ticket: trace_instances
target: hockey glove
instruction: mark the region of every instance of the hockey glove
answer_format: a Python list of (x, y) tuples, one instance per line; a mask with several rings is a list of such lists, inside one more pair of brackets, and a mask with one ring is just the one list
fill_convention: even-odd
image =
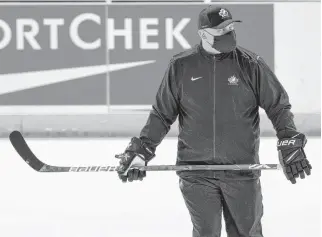
[(307, 159), (303, 149), (307, 142), (307, 140), (304, 134), (293, 131), (289, 131), (282, 135), (278, 135), (279, 139), (277, 145), (279, 157), (280, 164), (282, 165), (284, 173), (287, 179), (291, 181), (292, 185), (296, 183), (296, 179), (300, 176), (301, 180), (305, 178), (305, 174), (310, 176), (312, 167)]
[(124, 153), (119, 154), (114, 156), (119, 159), (120, 159), (118, 171), (119, 178), (124, 182), (136, 180), (141, 180), (141, 182), (145, 176), (146, 178), (146, 171), (141, 171), (135, 168), (137, 166), (146, 166), (147, 164), (155, 155), (147, 146), (147, 145), (142, 142), (138, 137), (133, 137), (130, 142)]

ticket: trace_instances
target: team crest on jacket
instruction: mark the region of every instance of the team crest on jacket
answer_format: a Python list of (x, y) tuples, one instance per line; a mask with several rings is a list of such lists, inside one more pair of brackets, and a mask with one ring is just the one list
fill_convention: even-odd
[(228, 17), (229, 15), (227, 10), (223, 9), (222, 8), (219, 12), (219, 14), (222, 18), (223, 19)]
[(234, 75), (228, 78), (228, 85), (238, 85), (239, 79)]

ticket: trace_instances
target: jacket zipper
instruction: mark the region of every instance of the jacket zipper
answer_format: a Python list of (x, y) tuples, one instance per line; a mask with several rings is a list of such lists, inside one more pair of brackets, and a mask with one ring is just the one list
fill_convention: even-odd
[(214, 55), (213, 60), (214, 60), (213, 63), (213, 101), (214, 105), (213, 112), (213, 154), (214, 152), (213, 157), (214, 161), (215, 160), (216, 152), (215, 139), (216, 141), (216, 126), (215, 118), (216, 108), (216, 102), (215, 95), (216, 97), (215, 90), (216, 86), (214, 85), (217, 83), (215, 83), (216, 63), (216, 59)]

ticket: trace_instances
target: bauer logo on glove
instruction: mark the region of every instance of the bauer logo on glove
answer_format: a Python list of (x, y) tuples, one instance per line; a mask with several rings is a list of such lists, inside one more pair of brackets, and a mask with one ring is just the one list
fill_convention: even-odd
[(287, 179), (291, 181), (294, 185), (296, 182), (296, 178), (300, 177), (301, 179), (305, 179), (305, 174), (310, 176), (312, 167), (306, 157), (304, 150), (307, 140), (304, 134), (292, 131), (288, 131), (284, 136), (278, 140), (277, 146), (279, 158), (281, 164), (283, 168), (284, 173)]
[(280, 146), (284, 146), (295, 145), (296, 140), (292, 139), (288, 140), (289, 139), (286, 139), (282, 141), (278, 141), (277, 146), (279, 147)]

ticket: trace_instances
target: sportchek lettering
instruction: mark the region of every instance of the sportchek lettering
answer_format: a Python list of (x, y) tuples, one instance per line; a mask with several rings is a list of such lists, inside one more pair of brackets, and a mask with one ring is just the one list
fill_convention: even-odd
[[(92, 40), (85, 40), (80, 33), (82, 26), (85, 22), (88, 25), (98, 26), (104, 28), (104, 19), (99, 15), (92, 13), (83, 13), (74, 17), (70, 23), (63, 18), (44, 18), (40, 21), (32, 18), (16, 18), (15, 25), (11, 25), (0, 17), (0, 32), (2, 32), (0, 40), (0, 50), (6, 48), (9, 44), (14, 43), (17, 50), (23, 50), (30, 47), (34, 50), (41, 50), (47, 47), (52, 50), (57, 50), (61, 47), (60, 36), (62, 27), (68, 27), (69, 37), (70, 41), (77, 47), (84, 50), (94, 50), (100, 48), (104, 42), (104, 39), (94, 35)], [(150, 50), (158, 50), (163, 43), (157, 41), (157, 36), (161, 35), (165, 37), (165, 49), (173, 49), (176, 41), (183, 49), (188, 49), (192, 47), (182, 33), (191, 20), (190, 18), (183, 18), (176, 22), (171, 18), (162, 19), (156, 18), (145, 18), (135, 19), (129, 18), (121, 19), (122, 22), (115, 22), (119, 19), (107, 18), (106, 21), (106, 35), (108, 43), (107, 47), (111, 50), (115, 49), (115, 41), (121, 38), (124, 38), (124, 48), (130, 50), (137, 46), (141, 49)], [(40, 34), (49, 34), (49, 46), (41, 45), (37, 39)], [(134, 25), (139, 25), (139, 38), (138, 45), (134, 45), (134, 39), (135, 34), (133, 33)], [(160, 25), (164, 25), (164, 32), (160, 32)], [(15, 39), (12, 38), (15, 34)]]

